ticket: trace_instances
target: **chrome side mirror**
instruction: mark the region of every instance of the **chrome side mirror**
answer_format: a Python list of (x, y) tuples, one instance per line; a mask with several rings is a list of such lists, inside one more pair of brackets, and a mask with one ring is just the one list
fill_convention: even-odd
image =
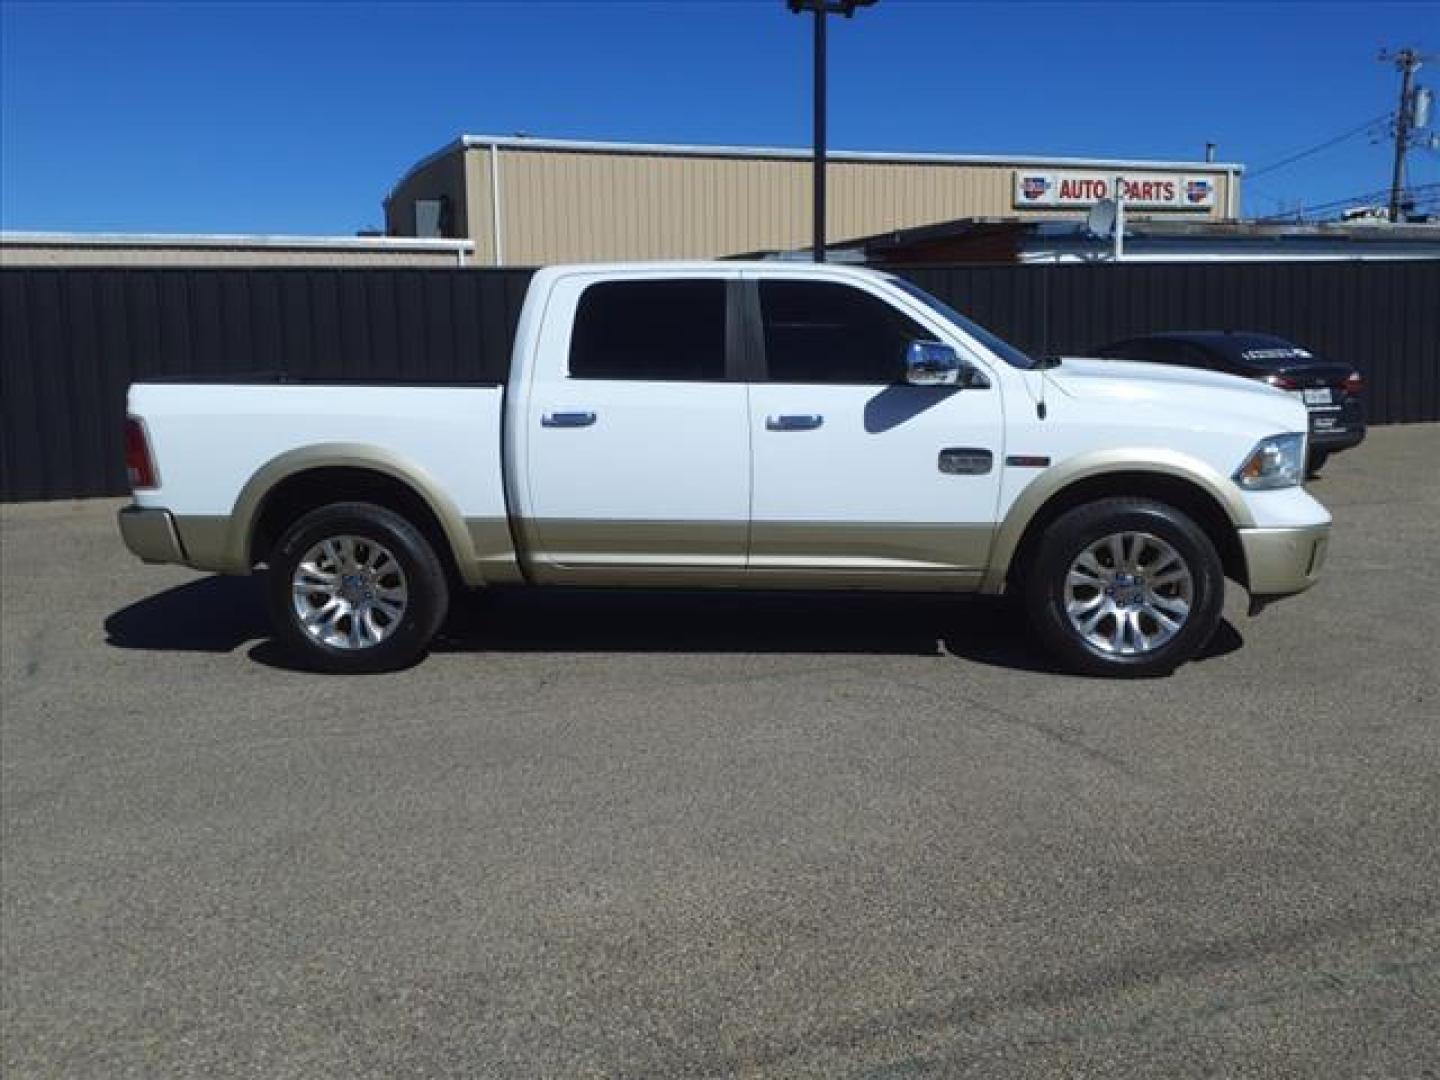
[(932, 341), (912, 341), (907, 348), (905, 363), (905, 381), (911, 385), (928, 386), (953, 386), (962, 384), (962, 363), (954, 348), (946, 344)]

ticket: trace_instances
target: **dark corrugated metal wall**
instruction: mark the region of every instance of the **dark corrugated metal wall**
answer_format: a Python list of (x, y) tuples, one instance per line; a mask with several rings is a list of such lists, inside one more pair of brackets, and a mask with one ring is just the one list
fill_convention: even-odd
[[(530, 271), (465, 269), (12, 269), (0, 270), (0, 498), (7, 501), (123, 494), (126, 488), (121, 454), (125, 387), (136, 378), (181, 374), (216, 376), (271, 370), (300, 376), (433, 382), (494, 381), (504, 370)], [(971, 266), (906, 270), (907, 276), (1014, 342), (1036, 353), (1079, 353), (1118, 337), (1161, 329), (1244, 329), (1274, 332), (1330, 357), (1354, 363), (1368, 376), (1371, 422), (1440, 421), (1440, 261), (1379, 263), (1147, 264), (1072, 266)]]
[(502, 380), (531, 270), (457, 271), (446, 269), (6, 269), (0, 272), (0, 409), (0, 501), (124, 494), (123, 431), (125, 388), (135, 379), (180, 374), (213, 377), (265, 371), (320, 378), (393, 379), (433, 383)]
[(1380, 262), (1117, 264), (1070, 266), (967, 266), (903, 270), (904, 275), (1014, 343), (1036, 354), (1080, 354), (1121, 337), (1162, 330), (1229, 329), (1269, 332), (1300, 344), (1321, 356), (1356, 365), (1368, 378), (1367, 407), (1371, 423), (1440, 421), (1440, 260)]

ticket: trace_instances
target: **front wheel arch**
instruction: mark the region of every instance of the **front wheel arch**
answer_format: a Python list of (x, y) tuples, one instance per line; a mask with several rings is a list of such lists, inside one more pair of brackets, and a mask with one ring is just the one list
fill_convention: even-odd
[(1127, 471), (1093, 476), (1074, 482), (1052, 495), (1030, 518), (1012, 555), (1004, 579), (1008, 591), (1023, 591), (1027, 570), (1033, 561), (1041, 539), (1052, 524), (1066, 513), (1080, 506), (1109, 498), (1133, 498), (1150, 500), (1173, 507), (1192, 519), (1206, 534), (1220, 557), (1225, 576), (1248, 589), (1248, 570), (1236, 525), (1228, 511), (1211, 493), (1197, 483), (1170, 474)]

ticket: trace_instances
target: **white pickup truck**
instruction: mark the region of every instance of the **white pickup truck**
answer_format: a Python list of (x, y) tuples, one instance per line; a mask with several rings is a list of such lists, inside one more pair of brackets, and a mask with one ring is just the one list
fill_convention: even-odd
[(135, 501), (119, 513), (124, 542), (141, 559), (239, 575), (263, 566), (277, 636), (314, 669), (345, 672), (388, 670), (414, 662), (442, 626), (453, 590), (501, 585), (943, 591), (1022, 596), (1037, 632), (1064, 665), (1087, 674), (1166, 673), (1201, 649), (1219, 622), (1226, 576), (1249, 589), (1253, 607), (1313, 585), (1326, 553), (1331, 517), (1302, 487), (1308, 417), (1293, 397), (1255, 382), (1188, 369), (1085, 359), (1035, 360), (902, 279), (855, 268), (777, 262), (553, 267), (534, 275), (504, 380), (452, 386), (163, 382), (131, 387), (126, 455)]

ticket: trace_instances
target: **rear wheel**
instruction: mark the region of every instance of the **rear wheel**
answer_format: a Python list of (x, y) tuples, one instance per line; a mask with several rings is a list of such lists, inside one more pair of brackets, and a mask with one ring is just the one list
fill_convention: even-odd
[(449, 595), (444, 570), (431, 545), (413, 525), (390, 509), (367, 503), (342, 503), (326, 506), (305, 515), (287, 529), (271, 554), (267, 592), (278, 641), (304, 666), (320, 671), (351, 673), (387, 671), (406, 666), (422, 655), (445, 618)]
[(1186, 515), (1167, 504), (1141, 499), (1106, 499), (1068, 511), (1047, 528), (1026, 578), (1026, 603), (1032, 622), (1053, 653), (1071, 670), (1094, 675), (1150, 675), (1167, 673), (1202, 649), (1217, 628), (1225, 594), (1222, 564), (1207, 534)]

